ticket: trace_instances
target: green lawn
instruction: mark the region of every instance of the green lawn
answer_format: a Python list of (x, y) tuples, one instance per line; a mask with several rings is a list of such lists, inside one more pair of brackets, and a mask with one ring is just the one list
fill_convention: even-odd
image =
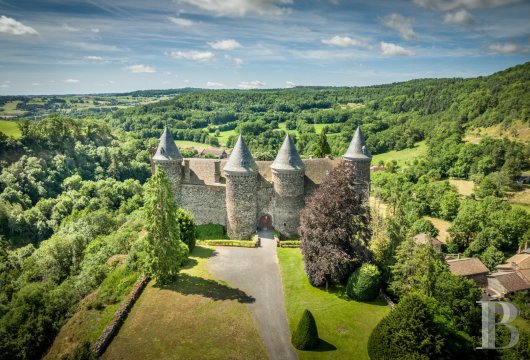
[(391, 309), (381, 300), (369, 303), (362, 303), (348, 300), (340, 296), (337, 291), (329, 292), (311, 286), (305, 274), (300, 249), (284, 248), (278, 248), (278, 256), (280, 264), (284, 287), (287, 313), (291, 330), (293, 330), (302, 314), (304, 309), (310, 310), (315, 317), (320, 338), (324, 340), (316, 351), (297, 351), (299, 359), (368, 359), (367, 346), (368, 339), (373, 329), (377, 324)]
[(397, 161), (398, 165), (402, 166), (407, 161), (413, 160), (415, 158), (426, 154), (427, 150), (427, 146), (424, 140), (423, 142), (418, 142), (414, 148), (397, 151), (390, 151), (385, 153), (374, 155), (372, 159), (372, 165), (377, 165), (382, 159), (385, 163), (393, 160)]
[(228, 140), (231, 135), (237, 135), (237, 132), (234, 130), (229, 130), (227, 131), (221, 131), (219, 137), (217, 137), (219, 141), (219, 143), (226, 146), (226, 144)]
[(18, 123), (15, 121), (0, 120), (0, 131), (9, 136), (11, 136), (15, 138), (19, 138), (21, 135), (20, 129), (18, 127)]
[(255, 326), (246, 303), (250, 301), (247, 295), (238, 289), (234, 289), (224, 282), (214, 279), (209, 273), (206, 266), (208, 258), (213, 256), (214, 249), (198, 246), (191, 253), (189, 264), (183, 269), (174, 283), (162, 287), (152, 281), (146, 288), (131, 311), (118, 334), (103, 355), (102, 359), (199, 359), (266, 359), (266, 350)]

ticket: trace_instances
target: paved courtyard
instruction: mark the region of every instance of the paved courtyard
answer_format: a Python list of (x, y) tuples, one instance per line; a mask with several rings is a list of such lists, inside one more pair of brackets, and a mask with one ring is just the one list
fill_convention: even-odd
[(269, 353), (269, 357), (274, 360), (284, 360), (297, 359), (296, 353), (290, 342), (290, 333), (285, 310), (283, 291), (278, 261), (276, 253), (276, 244), (273, 239), (272, 231), (261, 231), (259, 234), (262, 240), (260, 248), (217, 247), (215, 255), (208, 261), (208, 267), (211, 273), (217, 278), (228, 282), (232, 286), (238, 288), (257, 300), (248, 305)]

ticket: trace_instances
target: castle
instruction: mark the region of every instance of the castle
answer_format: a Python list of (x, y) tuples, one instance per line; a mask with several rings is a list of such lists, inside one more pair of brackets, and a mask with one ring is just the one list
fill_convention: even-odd
[[(300, 211), (304, 206), (304, 200), (324, 179), (329, 171), (340, 163), (340, 159), (324, 158), (301, 160), (291, 137), (287, 135), (274, 161), (255, 161), (241, 135), (227, 160), (183, 158), (167, 126), (163, 132), (156, 152), (152, 159), (153, 163), (163, 168), (172, 182), (174, 194), (180, 206), (192, 212), (197, 224), (219, 224), (226, 227), (228, 236), (232, 239), (249, 239), (257, 228), (274, 228), (284, 237), (297, 237)], [(359, 126), (343, 158), (354, 166), (357, 175), (354, 183), (360, 195), (367, 199), (370, 183), (370, 168), (371, 156), (365, 144), (365, 140)]]

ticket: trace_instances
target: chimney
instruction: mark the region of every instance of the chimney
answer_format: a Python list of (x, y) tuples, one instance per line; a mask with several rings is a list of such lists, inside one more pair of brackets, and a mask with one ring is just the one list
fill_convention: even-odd
[(184, 162), (184, 182), (189, 183), (190, 181), (190, 161), (189, 159), (185, 159)]
[(220, 179), (221, 173), (220, 168), (221, 162), (218, 160), (217, 159), (214, 163), (214, 173), (215, 183), (220, 183)]

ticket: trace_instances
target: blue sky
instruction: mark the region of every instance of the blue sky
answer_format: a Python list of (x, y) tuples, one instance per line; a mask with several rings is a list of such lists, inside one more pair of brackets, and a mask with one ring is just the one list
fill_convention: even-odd
[(348, 86), (378, 84), (427, 77), (471, 77), (489, 74), (530, 60), (530, 2), (523, 0), (221, 0), (38, 0), (0, 0), (0, 95), (17, 94), (48, 94), (118, 92), (140, 89), (156, 89), (185, 87), (220, 88), (280, 88), (298, 85), (319, 85)]

